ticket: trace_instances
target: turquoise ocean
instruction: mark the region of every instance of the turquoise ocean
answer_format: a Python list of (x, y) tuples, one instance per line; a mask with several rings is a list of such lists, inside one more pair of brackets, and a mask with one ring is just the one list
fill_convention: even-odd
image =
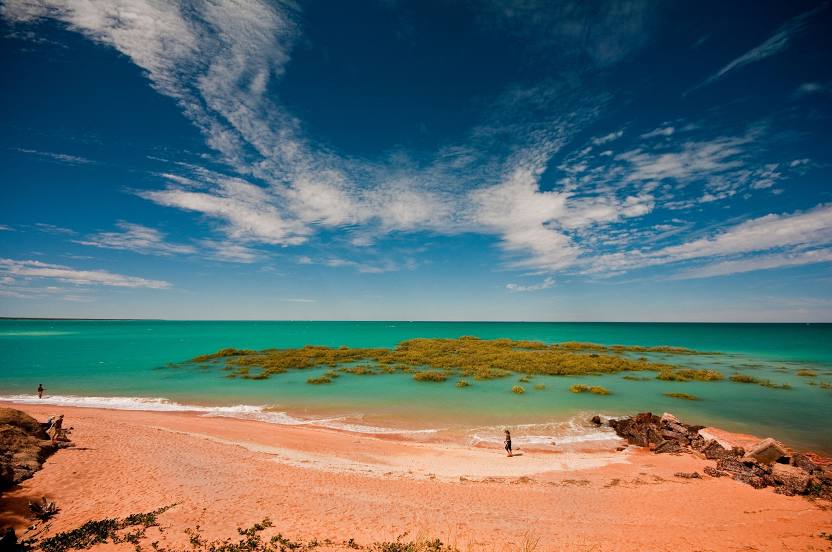
[[(309, 424), (356, 432), (498, 443), (501, 427), (512, 427), (518, 444), (540, 444), (604, 440), (610, 436), (588, 427), (584, 420), (592, 414), (621, 415), (642, 411), (673, 412), (685, 421), (778, 438), (791, 446), (832, 453), (832, 389), (823, 385), (832, 383), (832, 324), (542, 323), (392, 322), (0, 320), (0, 401), (35, 402), (34, 390), (40, 382), (47, 389), (42, 403), (60, 405), (125, 409), (198, 411), (204, 415), (250, 418), (278, 424)], [(511, 392), (519, 376), (487, 381), (474, 381), (469, 388), (456, 388), (453, 378), (443, 383), (419, 383), (405, 374), (362, 376), (344, 375), (328, 385), (308, 385), (305, 380), (325, 370), (295, 370), (266, 380), (227, 379), (221, 369), (187, 364), (189, 358), (227, 347), (254, 349), (299, 347), (307, 344), (358, 347), (392, 347), (403, 340), (418, 337), (458, 337), (464, 335), (558, 342), (571, 341), (650, 346), (667, 345), (721, 353), (695, 356), (655, 354), (651, 358), (683, 366), (712, 368), (727, 375), (740, 373), (791, 385), (792, 389), (775, 389), (727, 381), (703, 382), (628, 381), (621, 374), (577, 377), (534, 377), (522, 396)], [(569, 393), (568, 386), (579, 382), (608, 387), (610, 396)], [(700, 396), (700, 401), (686, 401), (663, 396), (670, 391)], [(798, 376), (800, 370), (812, 370), (814, 377)], [(533, 390), (535, 383), (545, 383), (545, 390)]]

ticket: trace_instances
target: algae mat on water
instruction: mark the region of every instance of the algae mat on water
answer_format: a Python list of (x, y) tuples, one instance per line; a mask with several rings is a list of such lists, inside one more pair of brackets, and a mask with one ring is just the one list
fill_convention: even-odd
[[(570, 342), (551, 345), (536, 341), (501, 339), (486, 340), (466, 336), (455, 339), (420, 338), (403, 341), (393, 348), (336, 348), (310, 345), (300, 348), (255, 350), (226, 349), (194, 358), (191, 362), (199, 364), (221, 364), (231, 377), (263, 379), (292, 370), (326, 367), (358, 375), (401, 372), (412, 373), (417, 381), (444, 381), (451, 374), (479, 379), (493, 379), (516, 373), (536, 375), (580, 375), (605, 374), (629, 371), (654, 371), (666, 376), (677, 373), (674, 365), (651, 361), (643, 357), (631, 358), (627, 353), (659, 353), (683, 355), (708, 354), (675, 347), (629, 347)], [(679, 379), (721, 379), (719, 372), (688, 370)], [(332, 379), (330, 374), (327, 382), (315, 380), (309, 383), (326, 383)]]

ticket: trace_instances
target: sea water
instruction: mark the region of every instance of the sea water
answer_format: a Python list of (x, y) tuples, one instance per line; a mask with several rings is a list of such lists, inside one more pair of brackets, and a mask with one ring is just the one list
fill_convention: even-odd
[[(692, 423), (716, 425), (729, 430), (779, 438), (792, 446), (832, 453), (832, 390), (820, 385), (832, 382), (832, 324), (506, 323), (436, 322), (348, 322), (0, 320), (0, 399), (61, 405), (124, 409), (196, 411), (203, 415), (249, 418), (279, 424), (311, 424), (347, 431), (431, 438), (460, 435), (473, 444), (500, 441), (502, 427), (512, 427), (518, 445), (608, 440), (609, 433), (590, 429), (584, 420), (593, 414), (624, 415), (640, 411), (671, 412)], [(667, 345), (720, 353), (716, 355), (650, 355), (651, 359), (684, 366), (714, 369), (726, 374), (726, 381), (708, 382), (629, 381), (621, 374), (573, 377), (534, 377), (522, 395), (510, 392), (520, 375), (489, 381), (471, 381), (471, 387), (457, 388), (453, 378), (443, 383), (416, 382), (407, 374), (360, 376), (344, 374), (329, 385), (308, 385), (305, 380), (326, 370), (295, 370), (263, 380), (228, 379), (218, 367), (201, 367), (184, 361), (226, 347), (253, 349), (300, 347), (307, 344), (358, 347), (393, 347), (402, 340), (418, 337), (459, 337), (464, 335), (557, 342), (570, 341), (649, 346)], [(735, 372), (790, 385), (792, 389), (774, 389), (728, 381)], [(575, 383), (602, 385), (612, 392), (607, 396), (571, 393), (568, 388)], [(702, 400), (688, 401), (666, 397), (667, 392), (691, 393)], [(47, 389), (43, 400), (38, 401), (34, 391), (39, 383)], [(800, 369), (815, 371), (815, 378), (796, 375)], [(533, 389), (540, 382), (545, 390)]]

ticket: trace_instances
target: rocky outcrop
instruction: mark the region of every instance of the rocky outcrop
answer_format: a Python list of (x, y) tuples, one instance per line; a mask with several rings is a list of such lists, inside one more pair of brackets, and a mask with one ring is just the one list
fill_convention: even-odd
[[(717, 436), (718, 430), (709, 431), (702, 426), (689, 425), (681, 422), (673, 415), (666, 413), (660, 416), (647, 412), (630, 417), (610, 419), (607, 424), (614, 429), (619, 436), (627, 440), (629, 444), (650, 449), (655, 453), (694, 454), (716, 462), (716, 466), (707, 466), (702, 470), (708, 476), (717, 478), (727, 476), (756, 488), (774, 487), (776, 492), (788, 495), (808, 495), (832, 500), (832, 460), (813, 453), (793, 453), (774, 439), (765, 439), (749, 447), (748, 451)], [(697, 478), (680, 472), (675, 476), (686, 478)], [(596, 416), (591, 421), (597, 424), (600, 418)]]
[(58, 445), (52, 443), (39, 422), (30, 416), (18, 410), (7, 408), (0, 408), (0, 491), (31, 477), (41, 466), (48, 456), (57, 451)]

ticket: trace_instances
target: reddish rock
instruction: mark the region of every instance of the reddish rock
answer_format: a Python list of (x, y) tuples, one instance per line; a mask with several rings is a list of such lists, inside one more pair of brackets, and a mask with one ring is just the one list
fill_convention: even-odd
[(730, 475), (726, 472), (720, 471), (715, 468), (710, 466), (706, 466), (702, 471), (707, 475), (718, 478)]
[(772, 465), (772, 472), (770, 477), (774, 486), (778, 486), (778, 492), (789, 495), (800, 494), (805, 494), (813, 477), (800, 468), (793, 466), (778, 464)]
[(657, 454), (666, 453), (672, 453), (681, 452), (682, 448), (678, 442), (671, 440), (665, 440), (656, 445), (654, 452)]
[(759, 442), (748, 451), (745, 456), (746, 458), (753, 459), (764, 464), (771, 464), (775, 462), (780, 458), (786, 455), (785, 449), (777, 442), (770, 437)]
[(688, 479), (700, 479), (701, 477), (699, 473), (695, 471), (693, 472), (677, 472), (673, 475), (676, 477)]

